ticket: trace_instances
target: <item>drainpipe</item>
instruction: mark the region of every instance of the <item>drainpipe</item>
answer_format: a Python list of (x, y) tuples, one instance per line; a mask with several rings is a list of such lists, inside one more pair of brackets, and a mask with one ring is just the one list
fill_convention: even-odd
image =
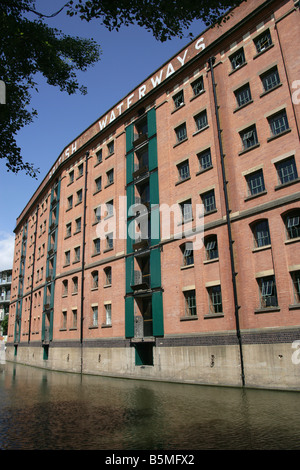
[(217, 124), (218, 134), (219, 147), (221, 159), (222, 173), (224, 195), (225, 199), (226, 213), (226, 218), (229, 242), (230, 259), (234, 299), (235, 311), (236, 331), (239, 345), (241, 365), (241, 375), (243, 387), (245, 384), (244, 368), (243, 357), (242, 344), (239, 323), (239, 308), (237, 294), (236, 275), (234, 262), (233, 245), (230, 216), (231, 211), (229, 207), (226, 176), (225, 173), (224, 156), (221, 132), (220, 124), (217, 98), (216, 89), (216, 85), (214, 75), (214, 71), (213, 67), (215, 62), (215, 57), (209, 57), (208, 63), (211, 73), (213, 89), (215, 112)]
[(83, 323), (84, 315), (83, 317), (84, 301), (84, 277), (85, 255), (85, 250), (86, 228), (86, 203), (87, 183), (88, 165), (89, 151), (86, 152), (85, 169), (85, 177), (84, 194), (84, 198), (83, 205), (84, 203), (83, 225), (83, 229), (82, 252), (82, 270), (81, 277), (81, 308), (80, 331), (80, 339), (81, 355), (80, 353), (81, 361), (81, 375), (83, 370)]
[(34, 286), (34, 275), (35, 261), (36, 249), (36, 245), (38, 226), (38, 217), (39, 205), (38, 203), (36, 210), (36, 214), (35, 231), (35, 235), (34, 248), (33, 255), (32, 274), (31, 285), (30, 302), (30, 306), (29, 323), (28, 342), (30, 344), (31, 330), (32, 308), (33, 299), (32, 301)]

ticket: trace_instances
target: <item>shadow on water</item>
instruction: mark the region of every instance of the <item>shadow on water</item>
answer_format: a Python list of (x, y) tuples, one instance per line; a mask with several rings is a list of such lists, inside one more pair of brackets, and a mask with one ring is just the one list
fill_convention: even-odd
[(73, 450), (87, 449), (94, 450), (181, 450), (278, 449), (300, 449), (300, 392), (287, 392), (176, 384), (86, 376), (42, 370), (10, 363), (0, 365), (0, 449)]

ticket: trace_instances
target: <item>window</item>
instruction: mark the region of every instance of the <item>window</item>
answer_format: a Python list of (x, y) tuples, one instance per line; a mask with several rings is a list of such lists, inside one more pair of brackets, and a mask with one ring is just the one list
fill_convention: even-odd
[(288, 129), (289, 129), (288, 119), (287, 118), (286, 111), (284, 110), (269, 118), (268, 119), (271, 130), (271, 132), (272, 136), (276, 136), (282, 133)]
[(255, 247), (261, 247), (270, 245), (271, 243), (269, 228), (269, 225), (267, 220), (262, 220), (254, 225), (253, 228), (253, 234), (255, 243)]
[(78, 293), (78, 277), (73, 277), (72, 280), (72, 293), (74, 294)]
[(111, 304), (106, 304), (105, 307), (106, 321), (106, 325), (110, 325), (112, 324), (111, 313)]
[(94, 217), (95, 215), (94, 222), (96, 223), (100, 222), (101, 218), (101, 210), (100, 206), (94, 209)]
[(110, 141), (112, 142), (108, 143), (107, 147), (108, 149), (108, 154), (109, 156), (113, 154), (114, 152), (114, 141)]
[(216, 208), (215, 197), (214, 190), (211, 190), (201, 195), (202, 202), (204, 206), (204, 213), (208, 213), (214, 211)]
[(71, 209), (73, 206), (73, 196), (71, 196), (73, 195), (69, 196), (67, 200), (68, 204), (68, 209)]
[(71, 223), (68, 223), (66, 226), (66, 237), (70, 237), (71, 235)]
[(69, 265), (70, 263), (70, 251), (66, 251), (65, 254), (65, 265)]
[(108, 267), (104, 269), (105, 277), (105, 285), (108, 286), (106, 285), (111, 285), (112, 281), (112, 271), (111, 267)]
[(180, 202), (180, 206), (182, 217), (182, 222), (186, 222), (192, 220), (192, 204), (191, 200), (186, 200), (185, 202), (181, 203)]
[(232, 65), (232, 70), (236, 70), (246, 63), (245, 61), (245, 57), (243, 48), (242, 48), (230, 57), (231, 67)]
[(76, 262), (80, 261), (80, 247), (76, 247), (74, 250), (75, 257), (74, 262)]
[(249, 84), (246, 85), (235, 91), (235, 95), (237, 102), (238, 107), (244, 106), (246, 104), (252, 100), (250, 88)]
[(114, 213), (113, 200), (112, 200), (106, 203), (107, 214), (106, 217), (110, 217), (113, 216)]
[(194, 258), (193, 247), (193, 243), (191, 242), (186, 242), (181, 248), (183, 255), (183, 266), (189, 266), (194, 264)]
[(191, 84), (194, 96), (200, 95), (199, 94), (203, 91), (204, 91), (203, 77), (200, 77)]
[(67, 311), (62, 311), (62, 329), (66, 329), (67, 325)]
[(261, 53), (262, 52), (272, 45), (272, 40), (271, 35), (269, 30), (267, 30), (255, 39), (254, 40), (255, 45), (256, 47), (257, 53)]
[(69, 184), (73, 183), (74, 179), (74, 170), (73, 170), (69, 172)]
[(182, 124), (182, 125), (176, 128), (175, 130), (177, 141), (177, 143), (179, 143), (183, 141), (188, 138), (187, 137), (186, 124)]
[(113, 249), (113, 234), (111, 233), (107, 235), (106, 238), (106, 243), (107, 249)]
[(82, 189), (81, 189), (77, 191), (77, 204), (78, 204), (82, 202)]
[(256, 127), (254, 126), (252, 126), (240, 132), (240, 136), (242, 141), (243, 149), (244, 150), (246, 150), (258, 144), (258, 141)]
[(299, 304), (300, 302), (300, 272), (299, 270), (291, 273), (292, 280), (293, 284), (294, 302), (295, 304)]
[(96, 238), (98, 239), (93, 240), (94, 250), (94, 254), (99, 254), (100, 252), (100, 238)]
[(275, 165), (276, 167), (277, 172), (280, 184), (284, 184), (297, 179), (298, 177), (296, 165), (294, 157), (289, 157), (289, 158), (279, 162)]
[(77, 326), (77, 309), (72, 309), (73, 324), (73, 328), (76, 328)]
[(207, 288), (209, 299), (209, 313), (213, 314), (218, 313), (223, 313), (222, 302), (221, 285), (216, 285), (218, 286), (214, 286)]
[(278, 85), (280, 84), (280, 79), (277, 67), (274, 67), (260, 77), (262, 82), (264, 91), (266, 92), (273, 89), (274, 88)]
[(260, 302), (260, 308), (278, 307), (277, 294), (276, 289), (275, 276), (269, 276), (267, 277), (259, 278), (258, 281), (259, 286)]
[(95, 190), (96, 192), (101, 191), (102, 187), (102, 178), (101, 176), (95, 179)]
[(195, 117), (196, 128), (197, 130), (198, 131), (207, 127), (208, 123), (207, 118), (207, 114), (206, 110), (202, 112)]
[(101, 163), (102, 161), (102, 149), (98, 150), (96, 153), (96, 157), (97, 163)]
[(92, 289), (94, 289), (98, 288), (98, 271), (94, 271), (93, 273), (92, 271)]
[(189, 178), (190, 177), (189, 166), (189, 162), (187, 159), (186, 161), (178, 165), (177, 166), (178, 171), (179, 175), (179, 181), (183, 181)]
[(66, 296), (68, 293), (68, 280), (64, 280), (63, 283), (63, 292), (62, 290), (63, 294), (61, 295)]
[(212, 167), (211, 152), (210, 148), (198, 154), (198, 158), (200, 167), (200, 171), (203, 170), (207, 169)]
[(217, 237), (216, 235), (212, 235), (214, 236), (206, 237), (204, 242), (206, 255), (206, 259), (208, 260), (217, 259), (219, 255), (218, 254), (218, 248)]
[(80, 164), (78, 167), (78, 177), (81, 177), (83, 174), (83, 164)]
[(107, 184), (109, 185), (113, 183), (114, 181), (114, 170), (112, 169), (108, 171), (107, 174)]
[(183, 105), (184, 103), (184, 95), (183, 91), (178, 92), (173, 98), (175, 109), (177, 109)]
[(265, 191), (265, 186), (264, 182), (263, 171), (262, 170), (258, 170), (258, 171), (252, 173), (246, 176), (246, 180), (247, 182), (249, 195), (255, 195)]
[(295, 210), (297, 211), (290, 212), (285, 218), (285, 225), (288, 239), (292, 239), (299, 238), (300, 236), (300, 210)]
[(76, 224), (76, 228), (75, 233), (80, 232), (81, 230), (81, 218), (77, 218), (79, 219), (76, 219), (75, 224)]
[(184, 291), (185, 305), (185, 316), (195, 316), (197, 315), (196, 304), (196, 297), (195, 290), (190, 290), (185, 292)]
[(92, 326), (98, 326), (98, 306), (92, 306)]

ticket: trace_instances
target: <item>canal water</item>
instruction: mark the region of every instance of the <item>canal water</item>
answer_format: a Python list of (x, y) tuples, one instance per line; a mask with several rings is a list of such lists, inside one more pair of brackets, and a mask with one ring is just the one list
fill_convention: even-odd
[(0, 366), (0, 450), (113, 450), (117, 451), (140, 450), (164, 451), (189, 450), (300, 450), (300, 393), (178, 384), (87, 376), (43, 370), (1, 361)]

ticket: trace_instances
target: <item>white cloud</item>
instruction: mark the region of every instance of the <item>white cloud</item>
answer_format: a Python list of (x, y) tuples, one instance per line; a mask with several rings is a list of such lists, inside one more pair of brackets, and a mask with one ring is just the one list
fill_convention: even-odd
[(12, 269), (13, 265), (14, 248), (15, 238), (14, 234), (9, 233), (2, 231), (0, 231), (0, 271), (8, 269)]

